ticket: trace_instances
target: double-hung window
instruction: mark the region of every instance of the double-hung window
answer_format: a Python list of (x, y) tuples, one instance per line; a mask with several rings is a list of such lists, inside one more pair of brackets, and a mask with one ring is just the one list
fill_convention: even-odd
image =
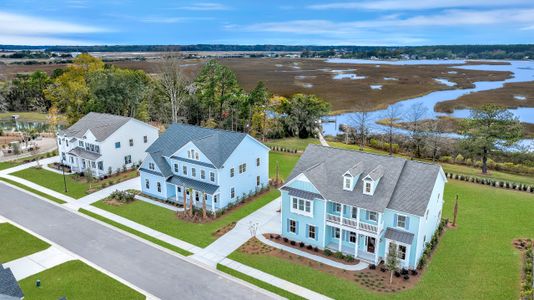
[(352, 243), (356, 243), (356, 233), (354, 232), (349, 232), (349, 242)]
[(145, 179), (145, 185), (146, 189), (150, 189), (150, 183), (148, 179)]
[(192, 168), (191, 171), (191, 173), (192, 177), (196, 177), (196, 168)]
[(131, 146), (131, 148), (134, 144), (134, 143), (133, 139), (129, 139), (129, 146)]
[(183, 174), (186, 175), (187, 175), (187, 166), (184, 165), (183, 168)]
[(133, 161), (131, 159), (131, 155), (128, 155), (124, 157), (125, 164), (129, 164)]
[(200, 171), (201, 179), (205, 179), (206, 175), (205, 177), (205, 170), (202, 170)]
[(145, 144), (146, 143), (148, 142), (148, 138), (145, 134), (145, 136), (143, 136), (143, 140)]
[(154, 163), (149, 163), (148, 166), (150, 170), (154, 170), (155, 168), (155, 167)]
[(233, 169), (235, 168), (231, 168), (230, 171), (230, 177), (234, 177), (235, 170)]
[(308, 238), (313, 239), (315, 240), (316, 238), (316, 226), (310, 225), (308, 225)]
[(403, 245), (399, 245), (398, 248), (397, 255), (398, 253), (398, 258), (402, 260), (405, 260), (406, 256), (406, 252), (407, 250), (406, 246)]
[(337, 203), (333, 202), (335, 203), (332, 203), (332, 208), (333, 212), (341, 212), (341, 204)]
[(174, 165), (174, 169), (175, 173), (178, 173), (179, 171), (178, 164), (175, 163)]
[(210, 172), (210, 181), (215, 182), (215, 173), (214, 172)]
[(297, 222), (294, 220), (289, 219), (288, 222), (288, 231), (292, 233), (297, 233)]
[(406, 228), (407, 218), (406, 216), (401, 215), (397, 215), (397, 222), (396, 226), (400, 228)]
[(354, 219), (357, 219), (357, 215), (358, 211), (357, 207), (352, 207), (351, 213), (351, 217)]
[(378, 219), (377, 212), (371, 211), (367, 211), (367, 218), (370, 222), (371, 221), (377, 222)]
[(159, 182), (157, 182), (157, 191), (160, 192), (161, 192), (161, 183)]
[(259, 156), (256, 160), (256, 165), (259, 166), (260, 166), (260, 160)]
[(231, 199), (235, 198), (235, 188), (232, 187), (231, 190)]
[(335, 227), (331, 227), (332, 229), (332, 236), (337, 239), (341, 238), (340, 237), (340, 228)]

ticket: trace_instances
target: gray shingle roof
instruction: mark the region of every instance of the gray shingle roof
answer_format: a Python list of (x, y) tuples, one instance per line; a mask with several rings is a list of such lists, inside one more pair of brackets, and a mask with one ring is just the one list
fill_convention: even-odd
[(149, 155), (153, 158), (154, 162), (158, 167), (162, 175), (166, 178), (167, 178), (173, 175), (172, 171), (170, 166), (160, 151), (156, 151), (158, 152), (149, 153)]
[(414, 234), (409, 232), (403, 231), (388, 227), (385, 233), (385, 238), (407, 244), (411, 245), (414, 237)]
[(172, 156), (171, 158), (176, 160), (189, 163), (212, 168), (214, 168), (216, 167), (212, 164), (204, 162), (194, 160), (180, 157), (176, 156)]
[[(297, 163), (287, 181), (291, 180), (302, 173), (306, 176), (326, 199), (370, 210), (381, 212), (388, 208), (420, 216), (424, 215), (435, 181), (440, 171), (439, 165), (408, 161), (402, 158), (320, 146), (316, 145), (309, 145)], [(354, 166), (361, 163), (362, 175), (352, 191), (342, 190), (342, 176), (347, 170), (347, 166)], [(362, 179), (374, 171), (373, 177), (381, 178), (374, 195), (364, 195)]]
[(80, 147), (76, 147), (74, 148), (67, 153), (72, 155), (91, 160), (95, 160), (102, 156), (99, 154), (94, 152), (88, 151), (85, 149)]
[(86, 133), (89, 129), (98, 141), (103, 141), (126, 123), (133, 118), (102, 113), (90, 112), (68, 128), (59, 132), (59, 135), (65, 135), (68, 137), (82, 138), (85, 133)]
[(167, 181), (175, 185), (181, 186), (185, 186), (187, 188), (192, 188), (192, 189), (208, 193), (208, 194), (212, 194), (216, 192), (220, 186), (212, 184), (180, 176), (176, 175), (175, 175), (170, 178)]
[[(146, 151), (151, 154), (154, 159), (156, 155), (169, 157), (182, 147), (189, 142), (193, 142), (198, 148), (213, 164), (217, 168), (221, 168), (228, 158), (247, 135), (246, 133), (233, 132), (224, 130), (204, 128), (197, 126), (182, 124), (172, 124)], [(162, 167), (156, 162), (160, 168)]]
[(382, 177), (384, 174), (384, 167), (381, 165), (379, 165), (368, 174), (368, 175), (373, 181), (377, 181), (382, 178)]
[(12, 297), (16, 299), (20, 299), (23, 298), (23, 293), (15, 277), (12, 272), (9, 268), (4, 269), (0, 263), (0, 300), (4, 296), (6, 296), (6, 299), (10, 299), (7, 297)]
[(357, 175), (360, 175), (363, 171), (363, 169), (364, 167), (362, 162), (358, 162), (345, 173), (350, 173), (353, 177)]
[(315, 193), (302, 190), (289, 187), (283, 187), (280, 189), (284, 190), (288, 191), (288, 192), (290, 196), (294, 196), (300, 198), (306, 199), (313, 200), (317, 198), (320, 199), (324, 199), (322, 196), (322, 195)]

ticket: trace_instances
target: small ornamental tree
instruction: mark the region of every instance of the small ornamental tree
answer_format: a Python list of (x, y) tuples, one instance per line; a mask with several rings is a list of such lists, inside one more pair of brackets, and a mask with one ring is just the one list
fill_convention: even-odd
[(399, 268), (400, 261), (399, 260), (397, 252), (397, 246), (394, 242), (389, 244), (389, 249), (385, 264), (387, 268), (390, 272), (390, 284), (392, 283), (393, 277), (394, 272)]

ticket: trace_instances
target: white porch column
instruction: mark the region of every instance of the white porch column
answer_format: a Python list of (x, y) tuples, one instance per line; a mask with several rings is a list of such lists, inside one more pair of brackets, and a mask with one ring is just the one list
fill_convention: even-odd
[(360, 229), (360, 210), (357, 206), (356, 209), (356, 213), (357, 211), (356, 219), (357, 225), (357, 229)]
[(359, 235), (357, 231), (356, 232), (355, 246), (354, 257), (355, 259), (358, 255), (358, 249)]
[[(340, 233), (338, 249), (341, 253), (342, 248), (343, 232), (343, 230), (340, 226)], [(343, 204), (341, 204), (340, 219), (340, 223), (342, 226), (343, 222), (343, 218), (345, 207), (345, 205)]]
[(179, 196), (178, 191), (178, 187), (179, 186), (175, 185), (175, 189), (176, 203), (178, 203)]
[(377, 224), (377, 240), (379, 236), (380, 235), (382, 220), (382, 214), (384, 213), (378, 213)]
[[(326, 228), (327, 228), (326, 222), (327, 216), (328, 204), (328, 200), (325, 199), (324, 216), (323, 223), (324, 221), (323, 238), (322, 245), (323, 249), (326, 248), (326, 236), (327, 232)], [(290, 205), (292, 205), (291, 203), (290, 201)]]
[(211, 205), (212, 209), (212, 212), (215, 212), (215, 201), (214, 203), (215, 198), (215, 194), (212, 194), (212, 201)]

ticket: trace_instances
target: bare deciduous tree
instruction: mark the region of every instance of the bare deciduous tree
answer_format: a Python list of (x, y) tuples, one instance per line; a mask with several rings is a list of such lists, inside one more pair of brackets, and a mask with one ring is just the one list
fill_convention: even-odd
[(172, 122), (176, 124), (177, 120), (178, 114), (186, 98), (189, 96), (190, 84), (184, 75), (180, 67), (179, 60), (175, 57), (169, 56), (165, 57), (160, 69), (160, 73), (161, 73), (159, 82), (171, 105)]
[(393, 138), (394, 132), (395, 122), (402, 118), (402, 110), (401, 112), (402, 105), (400, 104), (393, 104), (395, 105), (391, 105), (385, 110), (384, 115), (384, 119), (386, 127), (387, 125), (386, 134), (388, 139), (389, 147), (389, 155), (393, 155)]
[(370, 113), (371, 110), (369, 105), (366, 103), (356, 105), (355, 110), (356, 111), (352, 116), (350, 121), (352, 126), (355, 130), (358, 137), (359, 142), (360, 150), (364, 149), (366, 139), (369, 133), (371, 124), (372, 124), (372, 119)]
[(406, 118), (408, 123), (410, 133), (410, 137), (413, 147), (413, 155), (416, 157), (421, 157), (421, 149), (423, 148), (425, 141), (425, 131), (422, 125), (422, 121), (423, 121), (427, 114), (427, 109), (423, 103), (416, 103), (411, 106), (406, 114)]

